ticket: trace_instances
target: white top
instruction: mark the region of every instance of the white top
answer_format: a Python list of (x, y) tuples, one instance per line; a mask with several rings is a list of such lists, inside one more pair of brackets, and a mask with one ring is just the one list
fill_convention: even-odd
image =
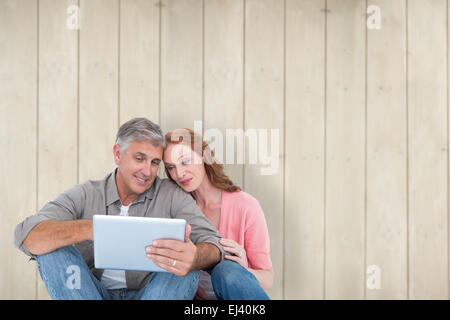
[[(115, 270), (105, 269), (102, 275), (101, 282), (105, 289), (110, 289), (108, 290), (127, 288), (125, 273), (125, 270)], [(120, 215), (123, 216), (128, 216), (128, 210), (130, 205), (126, 206), (122, 205)]]

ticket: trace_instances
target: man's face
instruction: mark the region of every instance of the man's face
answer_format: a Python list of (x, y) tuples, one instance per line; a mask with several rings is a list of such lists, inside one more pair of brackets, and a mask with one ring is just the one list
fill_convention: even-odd
[(162, 158), (163, 149), (161, 146), (157, 147), (153, 146), (150, 141), (145, 141), (141, 142), (137, 141), (132, 141), (125, 153), (121, 153), (118, 145), (114, 145), (114, 153), (115, 161), (118, 167), (116, 181), (120, 197), (124, 196), (133, 200), (139, 195), (151, 187), (157, 175), (158, 168)]

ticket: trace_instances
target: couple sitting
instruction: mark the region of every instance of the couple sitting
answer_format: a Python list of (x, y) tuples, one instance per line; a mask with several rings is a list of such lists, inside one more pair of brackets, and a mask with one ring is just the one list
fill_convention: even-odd
[[(102, 180), (85, 182), (68, 189), (47, 204), (37, 213), (25, 219), (15, 228), (15, 245), (37, 261), (40, 274), (49, 294), (52, 299), (224, 299), (269, 299), (264, 290), (272, 286), (273, 274), (270, 256), (269, 238), (265, 218), (258, 201), (235, 185), (223, 172), (223, 166), (214, 162), (214, 158), (207, 145), (200, 136), (187, 129), (175, 130), (164, 136), (159, 126), (144, 118), (135, 118), (120, 126), (113, 150), (114, 158), (117, 168)], [(146, 254), (154, 263), (169, 272), (151, 272), (95, 269), (94, 264), (92, 218), (94, 214), (124, 215), (183, 219), (187, 220), (185, 241), (163, 240), (155, 241), (144, 250)], [(67, 285), (74, 265), (77, 269), (80, 283), (76, 286)], [(160, 179), (156, 174), (163, 158), (168, 179)], [(201, 150), (195, 150), (200, 140)]]

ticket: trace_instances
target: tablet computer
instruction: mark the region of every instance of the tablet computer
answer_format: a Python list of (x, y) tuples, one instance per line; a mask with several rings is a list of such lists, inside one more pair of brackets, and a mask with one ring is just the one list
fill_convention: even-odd
[(182, 219), (154, 218), (146, 217), (119, 216), (102, 215), (93, 215), (94, 260), (95, 268), (100, 269), (110, 269), (142, 271), (163, 272), (168, 272), (159, 267), (150, 259), (146, 255), (145, 248), (152, 244), (153, 240), (160, 239), (173, 239), (184, 241), (186, 220)]

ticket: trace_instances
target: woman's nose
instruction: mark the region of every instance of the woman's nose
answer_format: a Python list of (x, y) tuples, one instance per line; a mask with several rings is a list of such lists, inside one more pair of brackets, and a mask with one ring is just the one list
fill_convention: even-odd
[(182, 178), (184, 174), (184, 170), (180, 167), (177, 167), (176, 169), (176, 173), (178, 178)]

